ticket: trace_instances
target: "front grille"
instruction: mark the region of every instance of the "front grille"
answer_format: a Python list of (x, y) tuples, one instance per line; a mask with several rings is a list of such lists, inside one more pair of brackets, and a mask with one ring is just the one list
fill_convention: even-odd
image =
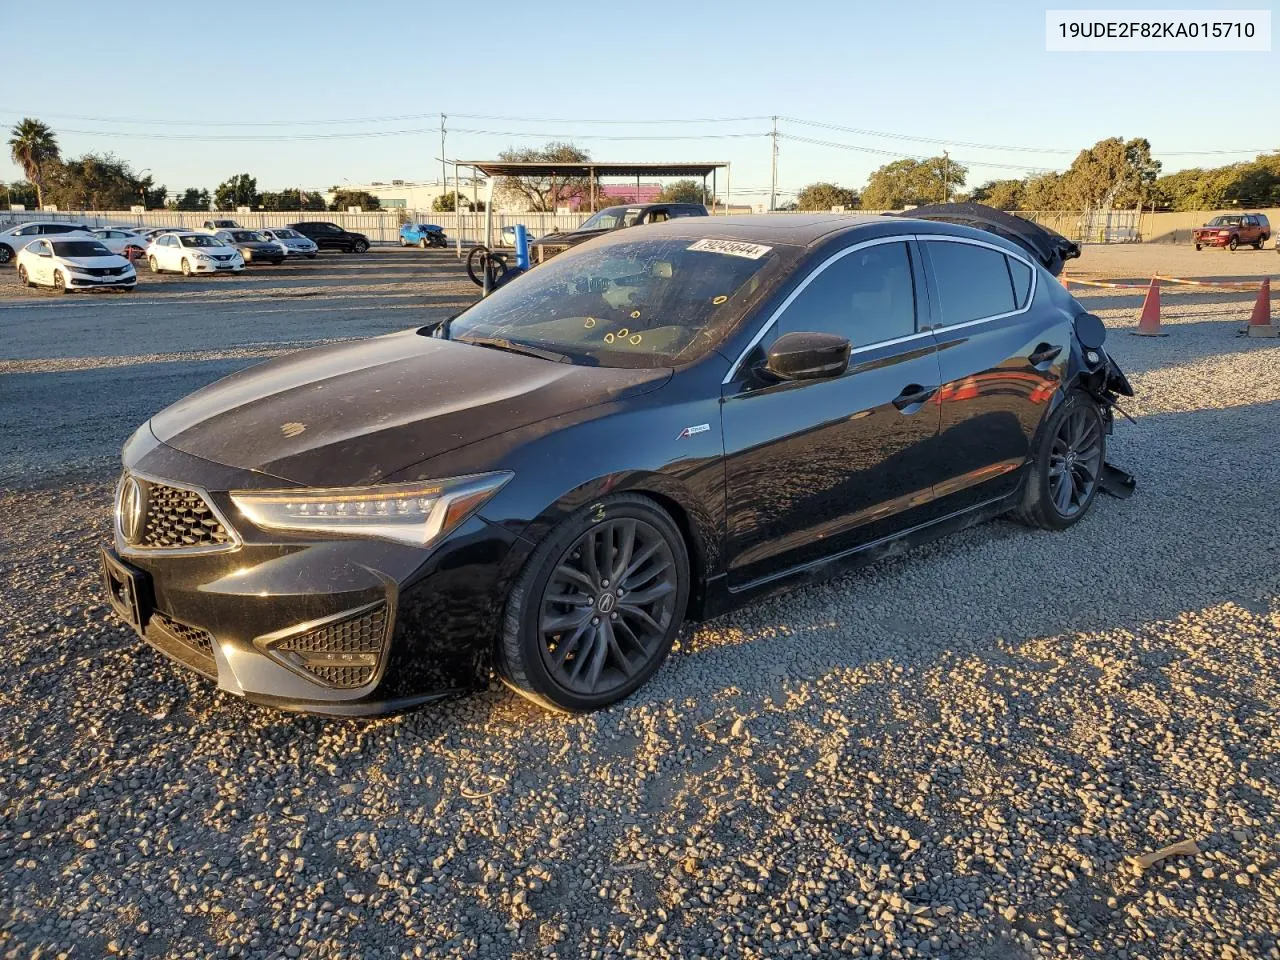
[(226, 255), (212, 255), (214, 260), (221, 261), (227, 261), (231, 259), (232, 255), (228, 254)]
[(87, 268), (86, 272), (93, 276), (102, 277), (123, 275), (125, 268), (121, 267), (113, 268)]
[(268, 650), (277, 660), (331, 687), (350, 688), (363, 686), (372, 681), (385, 643), (389, 619), (386, 603), (380, 603), (343, 619), (337, 620), (269, 643)]
[(233, 542), (229, 532), (216, 516), (199, 492), (151, 482), (147, 487), (145, 524), (138, 546), (155, 549), (200, 547), (228, 545)]
[(146, 639), (153, 646), (169, 657), (211, 678), (216, 678), (216, 665), (213, 655), (213, 636), (207, 631), (181, 622), (156, 611), (151, 617), (146, 630)]

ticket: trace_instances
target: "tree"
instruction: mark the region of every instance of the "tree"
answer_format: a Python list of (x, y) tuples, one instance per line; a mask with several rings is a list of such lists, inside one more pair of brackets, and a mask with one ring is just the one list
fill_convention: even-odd
[(329, 204), (329, 211), (344, 211), (349, 207), (359, 207), (365, 211), (376, 211), (381, 208), (379, 198), (366, 191), (343, 189), (335, 187), (332, 190), (333, 196)]
[(908, 205), (917, 205), (943, 202), (944, 196), (953, 195), (956, 189), (965, 185), (968, 167), (943, 157), (934, 157), (923, 160), (904, 159), (889, 163), (873, 172), (861, 197), (861, 206), (865, 209), (898, 209)]
[[(518, 176), (502, 178), (498, 189), (503, 197), (516, 203), (524, 202), (527, 210), (538, 212), (553, 211), (560, 203), (577, 198), (581, 203), (590, 199), (590, 185), (587, 177), (554, 177), (554, 196), (551, 176)], [(550, 142), (543, 148), (508, 149), (499, 153), (499, 159), (508, 162), (538, 162), (580, 164), (591, 159), (587, 152), (567, 142)]]
[(1024, 181), (1020, 210), (1059, 210), (1065, 206), (1063, 186), (1063, 175), (1051, 172), (1035, 177), (1030, 177)]
[(1022, 204), (1025, 188), (1025, 181), (1014, 179), (1003, 179), (990, 181), (974, 188), (969, 199), (975, 202), (1006, 211), (1020, 209)]
[(796, 208), (801, 211), (828, 211), (837, 206), (847, 209), (855, 209), (859, 206), (860, 198), (856, 190), (841, 187), (836, 184), (828, 182), (815, 182), (804, 187), (797, 196)]
[(12, 127), (9, 143), (13, 162), (22, 168), (27, 179), (35, 188), (37, 207), (43, 207), (44, 173), (51, 164), (56, 164), (59, 156), (59, 149), (55, 135), (47, 125), (33, 118), (24, 118)]
[(30, 209), (38, 205), (37, 193), (33, 184), (25, 180), (11, 182), (7, 186), (6, 197), (4, 208), (14, 205), (20, 205)]
[(210, 196), (207, 190), (192, 188), (187, 188), (179, 198), (172, 203), (172, 208), (177, 211), (186, 211), (191, 212), (202, 211), (207, 212), (210, 208)]
[(482, 212), (486, 209), (483, 199), (473, 201), (462, 194), (452, 191), (434, 198), (431, 209), (435, 212), (457, 212), (459, 200), (463, 208), (473, 212)]
[(47, 172), (45, 195), (48, 200), (64, 209), (101, 210), (123, 209), (135, 205), (146, 204), (148, 196), (163, 195), (163, 188), (155, 189), (150, 177), (138, 178), (128, 163), (110, 154), (87, 154), (50, 165)]
[(657, 202), (676, 203), (699, 203), (710, 206), (717, 201), (709, 189), (705, 189), (699, 181), (691, 179), (684, 179), (665, 185), (657, 197)]
[(233, 210), (237, 207), (243, 206), (252, 207), (258, 205), (260, 197), (257, 190), (256, 179), (244, 172), (230, 177), (216, 188), (214, 195), (214, 204), (218, 210)]
[(1132, 206), (1148, 201), (1161, 165), (1151, 157), (1150, 143), (1144, 138), (1136, 138), (1126, 142), (1117, 136), (1102, 140), (1079, 154), (1061, 180), (1063, 200), (1068, 210), (1109, 210), (1116, 206)]
[(287, 189), (277, 192), (265, 192), (260, 195), (260, 209), (266, 211), (297, 212), (302, 210), (301, 192), (297, 189)]

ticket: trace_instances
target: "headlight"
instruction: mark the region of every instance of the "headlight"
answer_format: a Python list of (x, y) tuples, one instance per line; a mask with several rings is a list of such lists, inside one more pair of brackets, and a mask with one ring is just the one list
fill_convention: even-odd
[(231, 492), (231, 500), (252, 523), (264, 529), (333, 533), (390, 540), (416, 546), (426, 546), (458, 526), (512, 478), (512, 472), (504, 471), (437, 481), (364, 487)]
[(79, 265), (67, 263), (65, 264), (66, 268), (75, 273), (87, 275), (92, 275), (89, 268)]
[(203, 253), (198, 252), (193, 254), (193, 258), (200, 261), (210, 261), (211, 257)]

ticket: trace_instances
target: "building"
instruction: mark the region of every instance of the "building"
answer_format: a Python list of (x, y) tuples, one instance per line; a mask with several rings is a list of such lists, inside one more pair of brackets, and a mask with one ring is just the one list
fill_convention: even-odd
[[(394, 179), (389, 181), (374, 181), (367, 183), (354, 183), (344, 182), (339, 185), (343, 190), (367, 192), (378, 198), (382, 209), (387, 210), (404, 209), (430, 212), (437, 197), (452, 193), (455, 185), (451, 179), (445, 187), (438, 180), (420, 181)], [(464, 199), (471, 196), (471, 186), (464, 176), (461, 189)], [(334, 193), (330, 190), (326, 195), (326, 202), (332, 203)], [(483, 200), (484, 190), (483, 186), (478, 188), (477, 196)]]

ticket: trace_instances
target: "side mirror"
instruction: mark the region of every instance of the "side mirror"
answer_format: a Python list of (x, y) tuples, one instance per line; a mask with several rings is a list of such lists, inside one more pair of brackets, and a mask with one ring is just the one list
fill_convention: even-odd
[(834, 334), (811, 332), (787, 333), (777, 339), (769, 351), (765, 371), (782, 380), (799, 380), (818, 379), (839, 376), (847, 370), (851, 346), (848, 339)]
[(1106, 329), (1101, 319), (1092, 313), (1083, 313), (1076, 316), (1074, 323), (1077, 337), (1081, 345), (1088, 350), (1096, 350), (1102, 346), (1106, 338)]

